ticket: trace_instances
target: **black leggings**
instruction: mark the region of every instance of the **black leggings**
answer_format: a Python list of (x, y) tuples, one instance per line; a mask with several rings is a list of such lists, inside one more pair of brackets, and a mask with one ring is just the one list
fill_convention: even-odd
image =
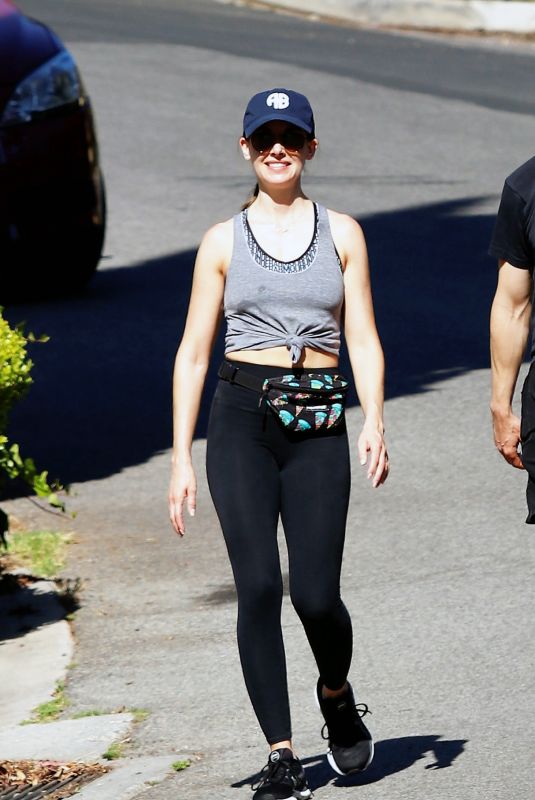
[[(292, 738), (284, 650), (280, 619), (283, 589), (276, 532), (280, 512), (288, 549), (291, 602), (303, 624), (323, 682), (328, 688), (337, 689), (343, 686), (349, 670), (352, 652), (352, 632), (350, 616), (340, 597), (340, 577), (350, 486), (350, 460), (345, 420), (333, 430), (314, 434), (287, 432), (266, 405), (258, 406), (260, 394), (220, 379), (212, 403), (208, 428), (207, 457), (207, 474), (210, 491), (221, 525), (232, 567), (238, 595), (238, 644), (246, 686), (261, 727), (269, 744)], [(243, 369), (258, 376), (271, 377), (292, 371), (286, 368), (243, 363)], [(322, 368), (321, 372), (339, 373), (337, 368)]]

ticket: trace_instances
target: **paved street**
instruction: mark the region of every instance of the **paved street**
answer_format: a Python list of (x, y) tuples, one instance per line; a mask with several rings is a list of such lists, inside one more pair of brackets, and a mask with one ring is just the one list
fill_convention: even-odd
[[(146, 6), (127, 1), (27, 0), (21, 6), (49, 23), (66, 39), (78, 61), (95, 107), (108, 192), (109, 226), (104, 259), (91, 289), (81, 298), (8, 308), (8, 317), (51, 335), (51, 342), (33, 348), (35, 387), (13, 417), (12, 435), (54, 474), (72, 483), (77, 536), (65, 574), (84, 578), (83, 608), (77, 613), (77, 665), (66, 684), (72, 711), (142, 707), (152, 714), (136, 727), (129, 754), (190, 753), (194, 765), (142, 794), (145, 800), (249, 798), (248, 782), (268, 755), (245, 693), (234, 643), (235, 601), (230, 569), (204, 478), (205, 427), (221, 340), (216, 349), (193, 451), (200, 481), (198, 512), (180, 543), (167, 522), (166, 498), (170, 439), (170, 373), (185, 314), (194, 253), (204, 229), (236, 212), (254, 182), (236, 146), (244, 104), (252, 93), (268, 86), (289, 85), (311, 97), (321, 146), (304, 186), (314, 199), (355, 216), (364, 227), (370, 249), (377, 316), (388, 365), (386, 425), (393, 470), (386, 487), (373, 493), (353, 459), (353, 486), (342, 593), (353, 617), (356, 647), (351, 679), (373, 712), (370, 723), (377, 741), (375, 764), (361, 777), (335, 780), (322, 758), (321, 724), (311, 698), (316, 673), (304, 634), (288, 601), (283, 609), (296, 743), (317, 799), (527, 800), (533, 795), (534, 692), (533, 586), (534, 532), (524, 524), (524, 477), (507, 466), (493, 451), (488, 409), (488, 312), (496, 269), (485, 253), (504, 177), (535, 151), (534, 51), (528, 46), (478, 45), (334, 27), (202, 0), (162, 0)], [(361, 413), (353, 403), (348, 416), (354, 446)], [(55, 520), (42, 514), (38, 523), (50, 527)]]

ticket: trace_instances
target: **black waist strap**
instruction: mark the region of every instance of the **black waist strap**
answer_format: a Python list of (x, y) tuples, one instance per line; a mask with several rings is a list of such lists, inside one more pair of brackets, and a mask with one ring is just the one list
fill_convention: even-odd
[(240, 367), (227, 361), (223, 361), (220, 366), (218, 372), (218, 376), (222, 379), (257, 392), (262, 392), (264, 379), (246, 372)]

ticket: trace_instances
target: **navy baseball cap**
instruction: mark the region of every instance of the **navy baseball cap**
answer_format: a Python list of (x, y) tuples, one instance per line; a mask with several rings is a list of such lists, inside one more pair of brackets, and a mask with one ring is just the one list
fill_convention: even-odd
[(250, 100), (246, 109), (243, 122), (244, 137), (248, 138), (257, 128), (270, 121), (281, 120), (290, 123), (304, 130), (314, 137), (315, 131), (314, 116), (308, 99), (303, 95), (297, 92), (283, 88), (276, 88), (255, 94)]

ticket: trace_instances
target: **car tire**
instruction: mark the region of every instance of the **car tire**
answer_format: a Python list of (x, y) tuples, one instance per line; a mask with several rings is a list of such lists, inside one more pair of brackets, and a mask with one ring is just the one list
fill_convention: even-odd
[(98, 203), (100, 222), (92, 226), (85, 234), (77, 237), (77, 242), (72, 244), (73, 260), (66, 264), (59, 266), (61, 283), (66, 291), (81, 290), (88, 284), (96, 271), (101, 258), (105, 239), (107, 212), (106, 192), (104, 178), (100, 173), (98, 191)]
[(97, 181), (97, 201), (96, 205), (98, 222), (81, 230), (77, 229), (70, 239), (61, 240), (61, 250), (54, 251), (51, 243), (45, 247), (15, 244), (10, 250), (7, 246), (6, 262), (10, 266), (3, 272), (0, 284), (0, 305), (7, 303), (54, 298), (82, 291), (92, 278), (99, 264), (104, 243), (106, 226), (106, 194), (103, 176), (99, 174)]

